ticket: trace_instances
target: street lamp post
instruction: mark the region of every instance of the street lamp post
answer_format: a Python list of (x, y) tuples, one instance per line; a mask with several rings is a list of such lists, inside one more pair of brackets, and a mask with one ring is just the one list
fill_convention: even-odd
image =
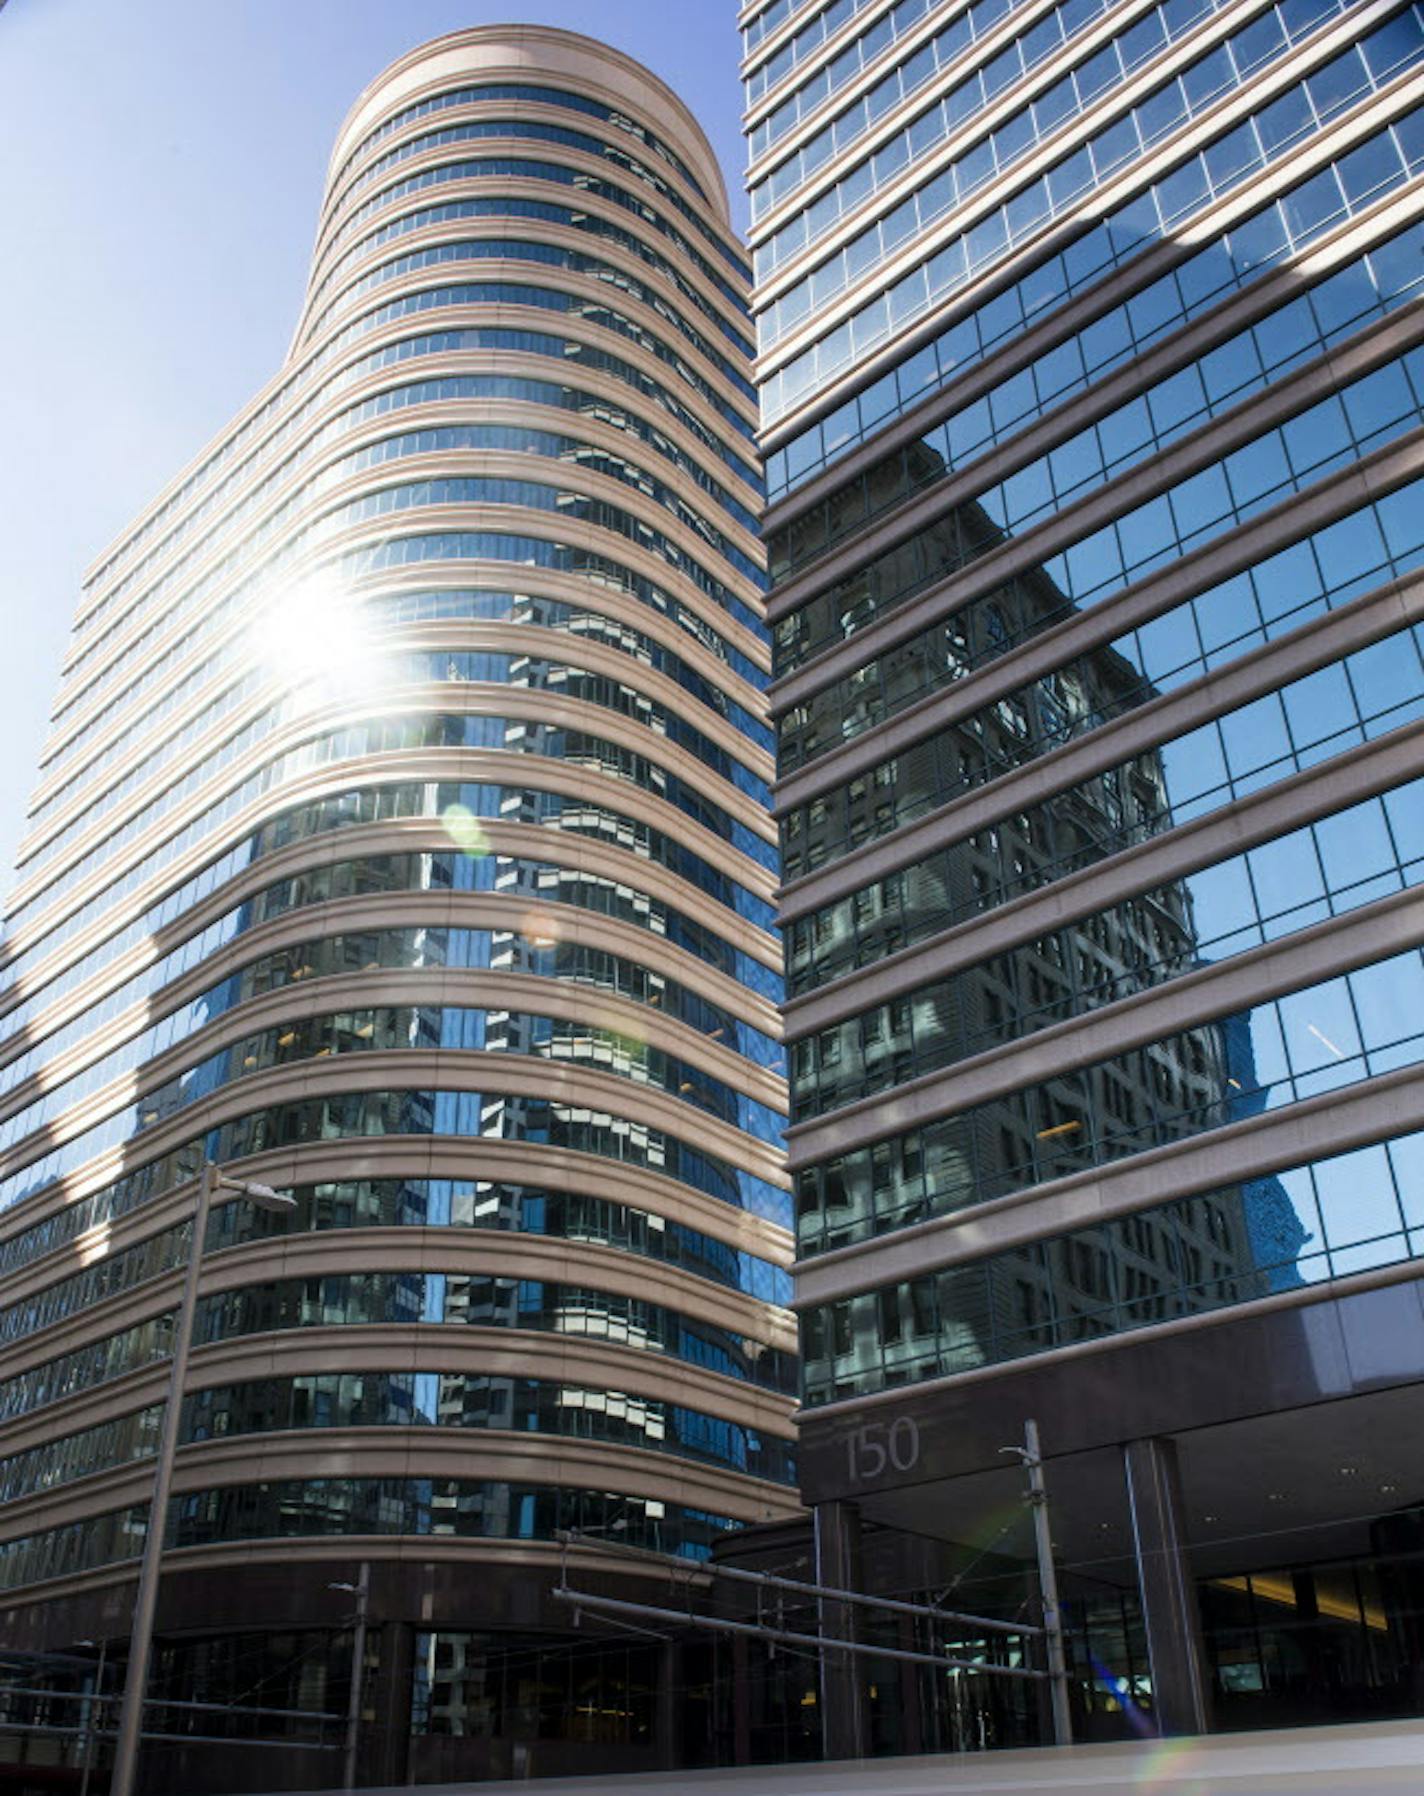
[(368, 1616), (370, 1581), (370, 1562), (362, 1562), (358, 1583), (332, 1582), (327, 1588), (355, 1594), (356, 1600), (353, 1636), (351, 1681), (344, 1744), (343, 1769), (343, 1790), (350, 1791), (355, 1789)]
[(169, 1383), (156, 1461), (148, 1521), (133, 1614), (129, 1653), (109, 1796), (133, 1796), (143, 1712), (151, 1653), (153, 1623), (160, 1575), (167, 1513), (203, 1252), (213, 1196), (219, 1190), (236, 1192), (266, 1211), (281, 1213), (294, 1209), (296, 1200), (267, 1186), (226, 1176), (215, 1163), (205, 1160), (201, 1171), (192, 1223), (192, 1240), (176, 1322)]
[[(93, 1694), (85, 1706), (84, 1733), (84, 1753), (79, 1796), (88, 1796), (93, 1762), (95, 1735), (102, 1725), (105, 1706), (103, 1683), (108, 1640), (104, 1638), (98, 1642), (98, 1659), (95, 1673)], [(91, 1647), (96, 1645), (91, 1639), (77, 1642), (79, 1646)]]

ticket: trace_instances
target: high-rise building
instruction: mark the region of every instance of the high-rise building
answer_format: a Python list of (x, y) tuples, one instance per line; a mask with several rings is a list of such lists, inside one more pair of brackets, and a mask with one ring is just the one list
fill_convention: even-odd
[[(301, 321), (281, 372), (101, 559), (85, 586), (8, 915), (0, 1025), (0, 1633), (68, 1689), (121, 1679), (184, 1261), (205, 1251), (158, 1617), (144, 1790), (329, 1784), (292, 1712), (346, 1715), (361, 1568), (369, 1568), (359, 1742), (363, 1781), (659, 1763), (681, 1731), (695, 1757), (696, 1669), (638, 1633), (590, 1645), (550, 1596), (565, 1528), (607, 1540), (582, 1568), (604, 1593), (639, 1587), (619, 1547), (648, 1546), (697, 1562), (731, 1526), (797, 1514), (791, 1446), (795, 1351), (774, 906), (777, 880), (748, 278), (713, 151), (684, 104), (631, 59), (568, 32), (493, 26), (454, 34), (403, 57), (360, 97), (336, 141)], [(224, 1201), (203, 1244), (189, 1238), (202, 1162), (295, 1194), (291, 1220)], [(34, 1753), (76, 1718), (15, 1709)], [(181, 1744), (234, 1729), (290, 1745)]]
[[(742, 9), (777, 723), (804, 1399), (801, 1488), (838, 1565), (853, 1564), (857, 1529), (906, 1531), (897, 1594), (1031, 1590), (1019, 1468), (1003, 1454), (1039, 1423), (1065, 1602), (1076, 1730), (1086, 1735), (1419, 1712), (1424, 1606), (1424, 969), (1421, 958), (1424, 485), (1424, 17), (1419, 6), (1339, 0), (760, 0)], [(965, 1707), (952, 1680), (886, 1668), (838, 1679), (841, 1750), (1032, 1736), (1032, 1723)]]

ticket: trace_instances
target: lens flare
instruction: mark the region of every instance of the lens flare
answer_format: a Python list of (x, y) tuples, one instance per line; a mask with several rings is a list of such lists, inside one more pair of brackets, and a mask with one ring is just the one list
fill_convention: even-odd
[(478, 818), (466, 807), (457, 803), (447, 806), (441, 814), (441, 823), (452, 843), (464, 853), (473, 857), (486, 855), (489, 851), (489, 843), (487, 835)]
[(556, 946), (563, 937), (563, 920), (551, 911), (531, 910), (521, 920), (521, 930), (525, 938), (536, 948), (547, 948)]

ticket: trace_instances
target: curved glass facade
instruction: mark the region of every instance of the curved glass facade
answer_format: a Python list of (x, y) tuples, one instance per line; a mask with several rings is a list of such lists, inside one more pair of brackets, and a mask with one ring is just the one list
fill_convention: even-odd
[[(0, 1406), (0, 1581), (36, 1598), (137, 1553), (151, 1456), (181, 1266), (205, 1252), (195, 1356), (213, 1370), (189, 1387), (169, 1545), (210, 1551), (238, 1542), (250, 1576), (268, 1540), (319, 1628), (334, 1539), (389, 1565), (396, 1616), (420, 1613), (401, 1542), (458, 1538), (471, 1594), (524, 1542), (526, 1590), (502, 1626), (567, 1629), (548, 1597), (559, 1528), (612, 1528), (615, 1539), (700, 1559), (733, 1523), (794, 1515), (790, 1193), (779, 1144), (786, 1115), (765, 610), (747, 276), (711, 151), (679, 101), (627, 57), (562, 32), (543, 33), (551, 67), (526, 80), (528, 34), (481, 28), (443, 40), (413, 102), (409, 58), (363, 95), (338, 145), (297, 338), (278, 380), (101, 562), (82, 603), (21, 859), (0, 980)], [(190, 1210), (204, 1159), (297, 1194), (289, 1218), (223, 1203), (195, 1245)], [(340, 1433), (341, 1471), (270, 1475), (280, 1443)], [(337, 1364), (254, 1375), (251, 1353), (330, 1353)], [(64, 1526), (36, 1523), (34, 1494), (64, 1490)], [(455, 1356), (411, 1369), (417, 1333)]]

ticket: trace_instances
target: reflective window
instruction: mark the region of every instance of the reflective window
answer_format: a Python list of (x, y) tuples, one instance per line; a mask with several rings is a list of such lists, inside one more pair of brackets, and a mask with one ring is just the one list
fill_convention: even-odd
[[(1087, 328), (1050, 349), (918, 438), (886, 457), (769, 539), (773, 575), (782, 580), (910, 495), (955, 473), (970, 461), (1142, 354), (1147, 345), (1187, 322), (1200, 304), (1178, 272), (1103, 314)], [(1260, 390), (1331, 345), (1412, 299), (1424, 278), (1424, 226), (1414, 224), (1306, 287), (1304, 280), (1286, 303), (1140, 394), (1131, 404), (1103, 417), (1100, 427), (1115, 441), (1107, 460), (1135, 460), (1148, 437), (1159, 447), (1254, 391)], [(1048, 457), (1057, 485), (1064, 481), (1063, 461), (1079, 453), (1076, 437)]]
[[(1065, 0), (1064, 4), (1036, 18), (1030, 30), (1001, 48), (986, 66), (971, 69), (871, 155), (850, 166), (806, 208), (769, 236), (754, 252), (755, 275), (759, 282), (834, 226), (835, 222), (994, 103), (1008, 87), (1022, 87), (1030, 70), (1108, 9), (1107, 0)], [(1100, 45), (991, 136), (966, 150), (953, 166), (956, 177), (985, 179), (1030, 149), (1072, 117), (1091, 106), (1176, 39), (1197, 28), (1225, 0), (1200, 0), (1184, 5), (1173, 2), (1141, 15), (1128, 30)], [(753, 220), (790, 196), (834, 156), (842, 156), (867, 129), (907, 93), (892, 70), (858, 103), (816, 134), (751, 191)], [(910, 65), (916, 87), (936, 70), (962, 72), (968, 35), (960, 18), (917, 50)], [(1266, 15), (1281, 30), (1275, 8)], [(961, 201), (968, 190), (956, 179)]]
[[(395, 685), (466, 684), (497, 685), (504, 689), (551, 691), (559, 697), (618, 713), (674, 743), (766, 807), (771, 797), (766, 779), (680, 713), (629, 684), (580, 667), (535, 656), (436, 648), (402, 655), (393, 648), (381, 657), (383, 695)], [(220, 718), (240, 710), (251, 712), (251, 697), (269, 683), (260, 675), (242, 681), (170, 739), (161, 751), (139, 763), (106, 790), (95, 792), (84, 808), (81, 827), (62, 825), (21, 863), (26, 881), (95, 834), (98, 823), (145, 787), (194, 740), (209, 733)], [(167, 811), (247, 749), (292, 725), (303, 713), (314, 709), (312, 689), (322, 686), (319, 676), (249, 721), (231, 738), (199, 762), (189, 761), (183, 780), (147, 804), (129, 807), (129, 820), (122, 828), (132, 834)], [(114, 853), (125, 836), (111, 830), (100, 853)]]
[[(668, 772), (663, 765), (621, 745), (583, 731), (510, 718), (457, 714), (418, 714), (410, 717), (381, 719), (326, 733), (269, 761), (200, 812), (182, 803), (214, 770), (204, 762), (144, 811), (136, 814), (75, 863), (10, 908), (11, 922), (37, 901), (44, 917), (78, 884), (96, 872), (158, 818), (181, 806), (190, 818), (179, 831), (115, 878), (110, 887), (46, 930), (43, 947), (49, 951), (157, 875), (255, 797), (283, 786), (304, 769), (410, 748), (469, 747), (536, 756), (590, 769), (650, 792), (718, 836), (758, 865), (775, 870), (775, 850), (765, 837), (705, 795), (700, 786)], [(263, 718), (229, 744), (229, 759), (246, 736), (265, 734)]]
[[(578, 1193), (479, 1179), (353, 1179), (291, 1188), (296, 1208), (277, 1217), (240, 1202), (226, 1202), (212, 1215), (205, 1253), (251, 1240), (327, 1229), (411, 1227), (494, 1230), (547, 1237), (611, 1248), (657, 1262), (772, 1304), (790, 1305), (792, 1284), (786, 1268), (651, 1211)], [(12, 1305), (5, 1313), (3, 1340), (24, 1338), (186, 1261), (191, 1231), (186, 1223), (108, 1256)], [(115, 1214), (103, 1193), (78, 1205), (78, 1215), (67, 1214), (7, 1239), (0, 1263), (9, 1271), (26, 1264), (92, 1225)]]
[(704, 214), (704, 209), (689, 201), (657, 171), (624, 150), (589, 133), (528, 118), (512, 117), (504, 119), (484, 119), (452, 125), (411, 138), (374, 160), (328, 202), (328, 216), (343, 217), (355, 197), (365, 191), (389, 169), (428, 152), (454, 144), (494, 139), (549, 143), (578, 150), (621, 171), (676, 210), (738, 274), (745, 275), (745, 265)]
[[(57, 976), (49, 979), (3, 1019), (12, 1038), (64, 997), (138, 943), (171, 924), (249, 866), (293, 842), (402, 817), (437, 818), (464, 852), (457, 859), (485, 860), (470, 820), (493, 818), (603, 839), (664, 867), (764, 931), (775, 927), (775, 907), (671, 836), (621, 812), (567, 798), (553, 790), (446, 781), (365, 784), (308, 804), (289, 807), (242, 839)], [(126, 1003), (155, 989), (246, 928), (245, 906), (240, 904), (102, 1001)], [(65, 924), (10, 967), (26, 969), (73, 932)]]
[[(1264, 48), (1247, 27), (1248, 48), (1240, 64), (1233, 52), (1234, 39), (1218, 45), (1095, 134), (938, 253), (933, 275), (925, 263), (896, 287), (898, 322), (927, 308), (931, 291), (938, 297), (1004, 255), (1009, 246), (1069, 211), (1112, 176), (1258, 72), (1260, 65), (1286, 55), (1290, 40), (1283, 27)], [(765, 355), (790, 329), (910, 238), (967, 204), (971, 195), (1025, 157), (1040, 135), (1051, 135), (1061, 120), (1096, 102), (1099, 82), (1125, 80), (1120, 48), (1112, 43), (1062, 80), (1042, 101), (1025, 108), (943, 168), (899, 206), (786, 291), (758, 319), (758, 349)], [(1149, 189), (1167, 221), (1240, 183), (1292, 140), (1264, 141), (1248, 119)], [(1373, 88), (1372, 59), (1363, 48), (1344, 52), (1296, 90), (1304, 106), (1298, 136), (1306, 136)], [(1385, 28), (1390, 55), (1405, 64), (1424, 52), (1424, 15), (1410, 14), (1402, 42), (1396, 29)], [(851, 205), (877, 181), (875, 158), (826, 198), (829, 226), (843, 199)], [(886, 332), (890, 313), (881, 301), (881, 318), (851, 333), (858, 353)], [(899, 170), (891, 157), (880, 179), (893, 179)], [(796, 227), (788, 227), (788, 249), (798, 248)], [(1318, 24), (1313, 15), (1304, 26), (1307, 34)]]
[[(674, 1135), (622, 1115), (520, 1094), (422, 1088), (344, 1092), (264, 1107), (242, 1115), (141, 1165), (101, 1190), (41, 1221), (17, 1245), (46, 1252), (88, 1229), (136, 1209), (155, 1196), (196, 1176), (204, 1156), (223, 1164), (246, 1155), (310, 1141), (402, 1135), (530, 1142), (639, 1166), (784, 1226), (789, 1216), (787, 1191)], [(10, 1203), (30, 1194), (29, 1186), (6, 1196)]]
[[(510, 929), (465, 929), (426, 924), (399, 929), (362, 929), (301, 942), (247, 963), (67, 1080), (58, 1083), (0, 1123), (0, 1150), (5, 1150), (92, 1096), (119, 1076), (172, 1049), (249, 1000), (300, 983), (304, 993), (315, 979), (398, 968), (486, 970), (547, 978), (613, 994), (644, 1005), (771, 1071), (783, 1070), (780, 1043), (682, 983), (621, 955), (575, 941), (561, 943), (542, 933), (538, 920)], [(165, 1087), (154, 1099), (167, 1114), (178, 1088)], [(78, 1023), (84, 1040), (93, 1035), (93, 1023), (87, 1016)], [(202, 1074), (184, 1075), (183, 1088), (202, 1082)], [(137, 1107), (140, 1117), (150, 1105), (146, 1100)]]
[[(1086, 146), (941, 250), (768, 377), (761, 387), (764, 429), (910, 321), (984, 273), (1050, 219), (1076, 207), (1111, 170), (1096, 171)], [(1253, 133), (1250, 151), (1225, 164), (1206, 150), (1123, 206), (1106, 223), (1092, 280), (1154, 241), (1180, 233), (1190, 218), (1284, 153), (1290, 144), (1271, 141), (1266, 115), (1241, 124), (1232, 135)], [(1283, 206), (1288, 230), (1313, 235), (1348, 215), (1344, 192), (1332, 171), (1325, 171), (1329, 192), (1307, 196), (1316, 176)], [(1358, 80), (1358, 93), (1321, 94), (1321, 111), (1309, 113), (1308, 128), (1371, 90), (1381, 77), (1365, 69), (1372, 42), (1367, 40), (1361, 52), (1345, 52), (1346, 88)], [(1399, 185), (1424, 162), (1424, 151), (1406, 122), (1381, 135), (1392, 143), (1393, 171), (1383, 177), (1384, 187)], [(1413, 21), (1414, 46), (1400, 49), (1406, 63), (1424, 52), (1424, 27)], [(1103, 149), (1116, 162), (1139, 154), (1132, 143), (1107, 142)], [(1069, 259), (1079, 268), (1094, 261), (1093, 246), (1075, 246)], [(806, 305), (805, 284), (777, 303)], [(1140, 127), (1152, 133), (1156, 122), (1144, 116)], [(1334, 65), (1321, 72), (1327, 87)]]
[[(717, 1536), (734, 1526), (732, 1519), (650, 1498), (555, 1487), (423, 1478), (278, 1481), (189, 1493), (176, 1501), (167, 1536), (174, 1546), (293, 1536), (398, 1535), (553, 1540), (561, 1530), (604, 1530), (616, 1523), (623, 1543), (698, 1560), (708, 1558)], [(91, 1517), (53, 1530), (0, 1542), (0, 1587), (12, 1588), (134, 1558), (142, 1552), (146, 1509), (141, 1506)]]
[[(1415, 350), (1343, 386), (1290, 419), (1072, 541), (1042, 564), (1047, 582), (1080, 606), (1173, 561), (1413, 427), (1424, 404), (1424, 351)], [(945, 511), (923, 530), (839, 578), (775, 625), (777, 673), (792, 672), (821, 649), (853, 636), (918, 593), (1013, 543), (1014, 534), (1031, 529), (1156, 453), (1159, 445), (1143, 395), (1002, 481)]]
[[(609, 376), (675, 419), (756, 495), (763, 489), (757, 471), (660, 382), (622, 358), (573, 338), (504, 327), (473, 327), (403, 337), (347, 364), (300, 404), (293, 405), (262, 446), (262, 465), (334, 396), (373, 373), (422, 357), (478, 349), (512, 350)], [(109, 566), (129, 565), (130, 571), (115, 582), (99, 586), (101, 596), (84, 612), (78, 630), (82, 663), (97, 646), (96, 627), (144, 579), (151, 564), (204, 526), (252, 473), (255, 457), (247, 456), (135, 561), (134, 557), (158, 526), (144, 526)], [(667, 455), (666, 439), (638, 419), (586, 390), (505, 376), (467, 379), (470, 396), (528, 398), (529, 402), (596, 414), (614, 427), (631, 431)], [(365, 406), (397, 408), (399, 399), (378, 393), (317, 431), (277, 469), (279, 479), (337, 435), (366, 419)], [(690, 462), (687, 471), (741, 522), (755, 530), (755, 515)], [(215, 541), (225, 537), (227, 522), (246, 513), (242, 502), (226, 507), (212, 534)], [(66, 682), (55, 715), (71, 710), (84, 694)], [(128, 610), (130, 619), (155, 601), (149, 594)], [(46, 765), (64, 758), (63, 748), (46, 755)], [(168, 517), (171, 501), (154, 515)], [(243, 428), (233, 438), (246, 440)]]
[(183, 1437), (191, 1441), (291, 1429), (409, 1426), (440, 1426), (565, 1436), (677, 1455), (785, 1484), (794, 1482), (794, 1455), (790, 1442), (698, 1410), (627, 1392), (523, 1377), (397, 1370), (358, 1373), (322, 1373), (208, 1388), (185, 1399)]
[(1415, 1135), (1211, 1191), (865, 1293), (805, 1313), (805, 1403), (812, 1405), (991, 1364), (1214, 1310), (1420, 1255), (1419, 1196), (1424, 1137)]
[[(1007, 766), (1052, 749), (1283, 634), (1419, 566), (1424, 557), (1424, 480), (1417, 480), (1218, 582), (1100, 648), (1090, 649), (965, 719), (964, 728), (981, 734), (987, 751)], [(1036, 570), (1011, 580), (858, 668), (848, 679), (824, 686), (779, 719), (779, 768), (783, 776), (867, 731), (931, 693), (945, 690), (1020, 644), (1080, 613)]]
[[(915, 905), (925, 904), (939, 878), (957, 916), (980, 913), (1210, 811), (1417, 717), (1424, 708), (1420, 658), (1424, 637), (1406, 630), (1129, 759), (1056, 795), (986, 824), (971, 836), (947, 844), (920, 867), (935, 870)], [(982, 738), (971, 716), (784, 817), (784, 873), (792, 879), (877, 839), (1055, 746), (1046, 735), (1037, 740), (1009, 697)], [(798, 977), (805, 971), (805, 944), (796, 933), (806, 926), (838, 937), (845, 924), (805, 920), (793, 925), (788, 958)], [(846, 903), (882, 908), (857, 894)]]
[(8, 1502), (44, 1491), (104, 1469), (113, 1469), (156, 1454), (163, 1409), (152, 1408), (113, 1418), (95, 1426), (0, 1459), (0, 1502)]
[[(234, 1081), (271, 1067), (350, 1053), (451, 1050), (532, 1056), (576, 1065), (658, 1089), (766, 1143), (780, 1141), (785, 1117), (696, 1065), (617, 1031), (565, 1018), (475, 1007), (406, 1005), (364, 1007), (278, 1023), (188, 1067), (103, 1120), (6, 1175), (0, 1186), (0, 1196), (60, 1177), (109, 1148), (133, 1138)], [(51, 1142), (55, 1130), (20, 1145), (20, 1153)]]
[(1066, 1068), (1059, 1076), (800, 1173), (796, 1183), (801, 1253), (817, 1253), (1187, 1138), (1406, 1066), (1424, 1058), (1424, 957), (1414, 950), (1206, 1023), (1097, 1063)]
[[(1040, 321), (1045, 310), (1096, 284), (1114, 267), (1133, 258), (1141, 244), (1114, 216), (1077, 238), (1072, 247), (1046, 259), (818, 421), (811, 424), (768, 457), (767, 475), (770, 498), (778, 500), (941, 387), (948, 387), (992, 351)], [(1126, 362), (1231, 291), (1242, 288), (1359, 209), (1364, 202), (1351, 182), (1342, 185), (1342, 172), (1352, 156), (1367, 155), (1379, 174), (1369, 201), (1405, 178), (1394, 135), (1386, 128), (1309, 180), (1332, 176), (1342, 206), (1307, 215), (1291, 203), (1295, 188), (1198, 247), (1179, 246), (1177, 265), (1140, 287), (1131, 298), (1082, 329), (1080, 349), (1086, 369), (1094, 378)], [(1419, 268), (1406, 231), (1399, 252), (1375, 252), (1371, 270), (1382, 294), (1393, 294), (1415, 285)], [(895, 472), (883, 463), (878, 471), (876, 509), (913, 490), (919, 472), (913, 463)], [(1045, 397), (1056, 391), (1052, 352), (1041, 361)], [(1063, 349), (1070, 378), (1079, 372), (1078, 351)], [(1398, 129), (1407, 135), (1412, 121), (1404, 120)]]
[(445, 243), (410, 251), (353, 280), (321, 315), (312, 320), (311, 330), (320, 329), (331, 314), (367, 292), (420, 270), (452, 263), (486, 260), (535, 262), (603, 282), (642, 304), (674, 327), (735, 389), (754, 399), (756, 393), (738, 363), (730, 360), (674, 306), (645, 283), (615, 265), (582, 251), (551, 244), (517, 239), (478, 238)]
[[(411, 196), (450, 182), (489, 177), (539, 180), (580, 190), (629, 212), (675, 246), (729, 303), (732, 316), (746, 319), (746, 287), (735, 285), (660, 213), (622, 187), (553, 161), (504, 156), (460, 161), (425, 170), (388, 187), (351, 212), (322, 248), (322, 261), (378, 213)], [(460, 217), (491, 216), (535, 218), (617, 242), (657, 269), (747, 355), (753, 352), (752, 344), (734, 324), (726, 309), (714, 305), (687, 279), (678, 266), (656, 252), (643, 238), (590, 212), (556, 204), (501, 196), (439, 205), (384, 223), (336, 261), (307, 296), (308, 315), (350, 264), (379, 245), (427, 225)]]
[[(359, 1374), (316, 1374), (207, 1388), (185, 1399), (180, 1441), (222, 1439), (248, 1434), (327, 1428), (450, 1426), (563, 1436), (671, 1454), (784, 1484), (794, 1484), (794, 1452), (788, 1440), (691, 1408), (622, 1391), (522, 1378), (442, 1372), (370, 1371)], [(0, 1500), (9, 1501), (152, 1456), (157, 1448), (161, 1408), (128, 1414), (0, 1460)]]
[[(525, 101), (562, 107), (600, 119), (627, 133), (668, 163), (705, 200), (706, 192), (675, 151), (635, 119), (588, 96), (540, 84), (493, 82), (451, 89), (429, 96), (391, 116), (370, 132), (349, 155), (335, 179), (340, 179), (368, 150), (416, 120), (446, 110), (495, 101)], [(741, 269), (729, 248), (726, 257)]]
[(1405, 858), (1418, 843), (1391, 833), (1390, 817), (1424, 816), (1423, 779), (1350, 808), (1165, 886), (1156, 887), (851, 1017), (796, 1042), (793, 1051), (793, 1119), (799, 1121), (1143, 991), (1424, 881), (1424, 857)]
[[(70, 1057), (127, 1010), (132, 1039), (65, 1083), (75, 1097), (140, 1061), (253, 994), (260, 978), (275, 985), (292, 976), (309, 978), (323, 955), (330, 971), (337, 965), (334, 939), (325, 937), (247, 964), (181, 1007), (167, 1012), (161, 988), (245, 932), (291, 910), (367, 894), (398, 891), (491, 892), (536, 903), (570, 904), (651, 932), (775, 1002), (780, 996), (780, 981), (770, 967), (676, 909), (628, 884), (552, 863), (503, 855), (431, 851), (326, 863), (269, 886), (53, 1032), (31, 1031), (35, 1043), (0, 1069), (0, 1097), (61, 1055)], [(756, 1028), (709, 1004), (708, 1033), (776, 1070), (781, 1055)], [(373, 931), (363, 937), (382, 953), (396, 953), (401, 932)], [(527, 957), (527, 935), (511, 935), (512, 954)], [(162, 1013), (156, 1023), (143, 1027), (155, 1010)]]
[[(870, 0), (829, 0), (765, 63), (750, 75), (745, 84), (747, 105), (752, 106), (791, 71), (814, 54), (821, 44), (872, 1)], [(856, 53), (851, 72), (858, 68), (861, 58), (876, 54), (890, 42), (896, 26), (888, 18), (877, 21), (875, 30), (855, 39), (852, 46)], [(931, 0), (905, 0), (896, 23), (901, 31), (907, 28), (909, 22), (925, 13)], [(788, 7), (784, 0), (763, 16), (770, 18), (779, 12), (788, 16), (795, 7)], [(1003, 10), (1007, 10), (1011, 0), (1004, 0)], [(755, 30), (755, 21), (748, 31)]]
[(364, 1272), (285, 1280), (218, 1293), (200, 1300), (194, 1336), (204, 1343), (281, 1330), (401, 1323), (543, 1332), (594, 1340), (683, 1361), (738, 1381), (785, 1394), (795, 1389), (796, 1357), (751, 1337), (639, 1298), (594, 1288), (475, 1273)]
[[(577, 635), (581, 641), (596, 641), (669, 676), (702, 705), (729, 721), (758, 747), (770, 752), (775, 744), (764, 719), (738, 701), (731, 678), (715, 683), (659, 640), (606, 613), (538, 595), (453, 590), (448, 593), (373, 595), (364, 600), (359, 616), (373, 630), (441, 619), (473, 619), (529, 625)], [(104, 770), (147, 739), (160, 739), (137, 771), (124, 777), (125, 786), (168, 760), (220, 716), (265, 684), (262, 671), (242, 671), (246, 660), (244, 643), (230, 640), (147, 707), (119, 734), (107, 733), (107, 746), (76, 764), (59, 785), (46, 784), (48, 795), (30, 808), (31, 830), (36, 830), (74, 797), (74, 783), (83, 777), (89, 816), (104, 790), (99, 781)], [(182, 728), (163, 735), (163, 723), (224, 672), (236, 678)], [(724, 641), (690, 608), (679, 604), (675, 621), (693, 638), (712, 648)]]

